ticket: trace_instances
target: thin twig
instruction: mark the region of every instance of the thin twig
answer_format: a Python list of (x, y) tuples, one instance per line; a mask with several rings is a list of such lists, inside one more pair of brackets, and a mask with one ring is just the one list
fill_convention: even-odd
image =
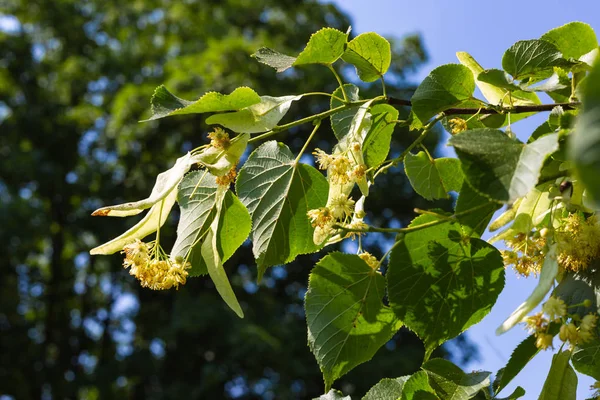
[[(477, 114), (477, 113), (486, 115), (493, 114), (505, 114), (510, 113), (514, 114), (523, 113), (535, 112), (552, 111), (555, 107), (559, 106), (566, 110), (573, 110), (578, 108), (582, 104), (579, 102), (569, 102), (565, 103), (544, 104), (528, 105), (519, 105), (511, 107), (499, 107), (479, 108), (451, 108), (443, 111), (445, 115), (460, 115)], [(412, 105), (410, 100), (388, 97), (387, 101), (389, 105), (411, 107)]]

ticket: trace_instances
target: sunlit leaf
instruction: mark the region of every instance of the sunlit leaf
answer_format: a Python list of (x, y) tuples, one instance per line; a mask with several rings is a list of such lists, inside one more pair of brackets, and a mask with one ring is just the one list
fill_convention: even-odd
[(240, 87), (234, 90), (231, 94), (227, 95), (215, 92), (209, 92), (205, 94), (199, 99), (195, 101), (190, 101), (179, 98), (175, 96), (166, 89), (164, 85), (157, 87), (151, 100), (152, 116), (147, 121), (154, 120), (170, 116), (188, 114), (238, 110), (260, 102), (260, 98), (258, 94), (248, 87)]
[(466, 100), (470, 99), (475, 89), (475, 83), (473, 75), (467, 67), (457, 64), (447, 64), (436, 68), (426, 77), (418, 87), (411, 99), (412, 105), (412, 110), (421, 121), (427, 121), (436, 114), (449, 108), (457, 106)]
[[(392, 251), (387, 275), (390, 304), (400, 320), (423, 340), (428, 354), (445, 341), (454, 337), (482, 319), (491, 309), (504, 285), (504, 265), (500, 253), (492, 246), (480, 239), (468, 236), (457, 222), (448, 221), (434, 226), (407, 233), (401, 243)], [(430, 215), (422, 215), (411, 223), (411, 227), (436, 221), (437, 217)]]
[(366, 82), (372, 82), (382, 77), (389, 68), (391, 61), (391, 47), (389, 42), (384, 38), (373, 32), (360, 34), (348, 43), (342, 58), (345, 62), (349, 63), (355, 66), (358, 75), (360, 79)]
[(298, 255), (314, 252), (320, 249), (312, 240), (314, 230), (307, 216), (307, 211), (325, 206), (327, 199), (328, 185), (324, 176), (313, 167), (298, 163), (287, 146), (270, 141), (263, 144), (252, 153), (240, 171), (236, 184), (236, 190), (240, 199), (250, 212), (253, 224), (251, 236), (254, 255), (257, 261), (260, 279), (267, 267), (290, 262)]
[(463, 176), (460, 165), (460, 160), (453, 158), (442, 158), (431, 160), (425, 151), (421, 151), (415, 155), (408, 153), (405, 158), (404, 162), (406, 174), (412, 186), (416, 192), (428, 200), (449, 198), (449, 192), (460, 190), (463, 182)]
[(479, 391), (487, 388), (490, 384), (490, 372), (475, 372), (467, 374), (451, 362), (440, 358), (428, 360), (421, 368), (427, 373), (430, 384), (438, 396), (443, 399), (464, 400), (468, 400), (476, 396)]
[(553, 355), (552, 364), (548, 375), (539, 398), (539, 400), (576, 400), (577, 386), (578, 381), (577, 376), (569, 362), (571, 355), (571, 351), (564, 351), (557, 354)]
[(528, 193), (537, 183), (543, 163), (548, 156), (558, 149), (558, 134), (549, 134), (527, 145), (513, 139), (509, 138), (507, 134), (499, 130), (487, 129), (475, 129), (463, 132), (452, 137), (449, 142), (455, 149), (462, 163), (462, 167), (466, 179), (476, 191), (489, 197), (494, 200), (505, 202), (512, 202)]
[(378, 349), (385, 344), (402, 325), (390, 308), (386, 307), (382, 301), (385, 291), (385, 279), (381, 274), (374, 270), (357, 255), (337, 253), (330, 253), (318, 262), (309, 277), (309, 284), (305, 302), (309, 345), (317, 360), (323, 373), (327, 391), (335, 380), (360, 364), (371, 359)]

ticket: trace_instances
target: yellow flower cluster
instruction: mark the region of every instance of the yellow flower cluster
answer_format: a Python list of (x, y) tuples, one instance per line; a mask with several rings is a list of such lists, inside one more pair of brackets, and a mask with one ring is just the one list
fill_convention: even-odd
[(367, 252), (362, 252), (364, 253), (359, 254), (359, 256), (362, 260), (366, 262), (366, 264), (374, 270), (377, 270), (379, 266), (379, 262), (377, 258), (371, 254)]
[(230, 141), (229, 134), (221, 128), (215, 128), (215, 130), (209, 133), (207, 138), (211, 139), (210, 145), (218, 149), (226, 150), (230, 145)]
[(313, 152), (320, 170), (327, 170), (330, 183), (337, 184), (343, 184), (358, 181), (365, 177), (366, 171), (366, 166), (362, 164), (358, 164), (352, 160), (345, 154), (329, 154), (318, 148)]
[(467, 123), (468, 122), (461, 118), (456, 117), (458, 118), (453, 118), (448, 121), (449, 125), (451, 129), (451, 134), (454, 135), (467, 130), (468, 128)]
[(581, 213), (571, 213), (565, 220), (561, 227), (557, 230), (555, 235), (557, 244), (557, 259), (560, 265), (564, 268), (573, 271), (581, 271), (586, 269), (593, 259), (600, 258), (600, 228), (595, 214), (586, 219)]
[(550, 322), (560, 323), (559, 339), (564, 342), (568, 342), (572, 348), (579, 344), (588, 342), (594, 338), (594, 333), (598, 319), (598, 315), (589, 314), (580, 319), (578, 316), (568, 314), (566, 305), (563, 300), (552, 296), (548, 300), (542, 307), (542, 311), (525, 319), (526, 325), (530, 333), (534, 334), (536, 338), (536, 346), (541, 349), (546, 349), (553, 346), (553, 335), (549, 333)]
[(229, 187), (230, 184), (234, 182), (237, 174), (236, 168), (235, 164), (229, 171), (228, 173), (222, 176), (217, 176), (216, 179), (216, 183), (221, 186), (225, 186)]
[(180, 257), (174, 260), (157, 256), (162, 251), (152, 243), (148, 244), (136, 239), (136, 241), (123, 247), (123, 253), (125, 253), (124, 268), (129, 268), (130, 275), (135, 276), (140, 282), (143, 287), (147, 287), (154, 290), (160, 290), (169, 289), (173, 287), (177, 288), (181, 285), (185, 284), (191, 264), (185, 261)]
[(534, 232), (528, 235), (520, 233), (513, 237), (505, 240), (506, 246), (512, 250), (502, 250), (501, 252), (505, 265), (512, 265), (517, 272), (526, 277), (532, 274), (535, 275), (539, 274), (545, 257), (545, 249), (546, 241), (545, 237), (538, 232)]

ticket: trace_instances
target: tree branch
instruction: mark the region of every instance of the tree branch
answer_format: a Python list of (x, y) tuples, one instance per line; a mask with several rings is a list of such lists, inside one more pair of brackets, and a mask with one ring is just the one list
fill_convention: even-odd
[[(459, 115), (480, 114), (484, 115), (489, 114), (502, 114), (511, 113), (516, 114), (521, 113), (550, 111), (555, 107), (560, 106), (565, 110), (573, 110), (578, 108), (582, 104), (579, 102), (570, 102), (568, 103), (540, 104), (538, 105), (521, 105), (510, 107), (471, 108), (451, 108), (443, 111), (445, 115)], [(412, 105), (410, 100), (400, 99), (389, 97), (388, 96), (387, 103), (394, 106), (400, 106), (411, 107)]]

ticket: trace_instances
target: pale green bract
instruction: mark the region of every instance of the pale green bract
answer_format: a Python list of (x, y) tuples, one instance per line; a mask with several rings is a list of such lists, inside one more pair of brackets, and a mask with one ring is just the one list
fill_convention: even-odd
[(206, 123), (213, 125), (218, 124), (235, 132), (242, 133), (256, 133), (268, 131), (274, 128), (288, 111), (292, 102), (301, 99), (302, 95), (297, 96), (285, 96), (279, 97), (261, 96), (259, 103), (250, 106), (239, 111), (228, 113), (216, 114), (206, 119)]

